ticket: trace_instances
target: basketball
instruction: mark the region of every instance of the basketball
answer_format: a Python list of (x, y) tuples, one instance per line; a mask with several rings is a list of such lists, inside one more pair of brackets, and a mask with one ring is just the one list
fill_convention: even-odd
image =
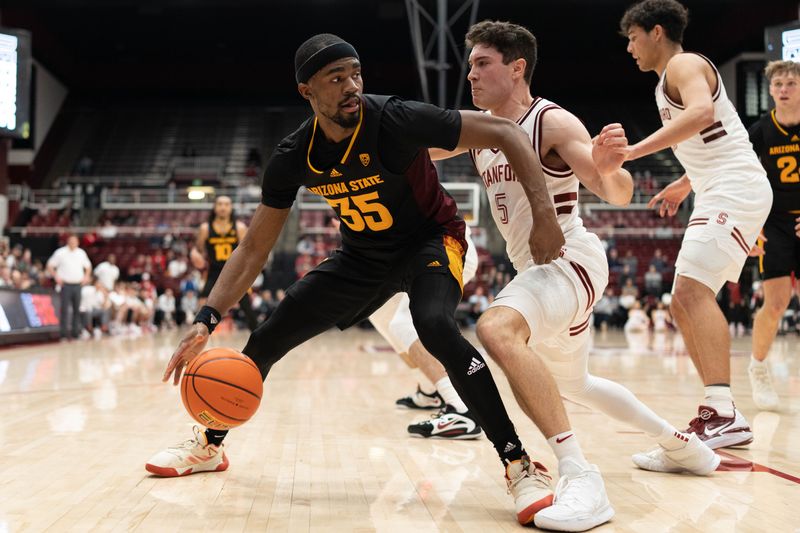
[(258, 408), (262, 397), (263, 385), (261, 374), (254, 362), (242, 353), (229, 348), (212, 348), (202, 353), (187, 366), (181, 382), (181, 394), (184, 406), (192, 417), (199, 423), (208, 428), (226, 430), (239, 426), (251, 418)]

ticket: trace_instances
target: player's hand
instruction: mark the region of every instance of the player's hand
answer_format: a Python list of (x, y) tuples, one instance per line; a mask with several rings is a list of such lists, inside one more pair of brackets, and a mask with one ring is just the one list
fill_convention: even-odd
[(170, 375), (174, 373), (173, 380), (173, 385), (178, 385), (183, 370), (185, 366), (202, 352), (206, 345), (209, 337), (209, 332), (207, 327), (203, 324), (199, 323), (195, 323), (183, 338), (180, 343), (169, 362), (162, 378), (162, 382), (168, 382)]
[(63, 281), (61, 277), (55, 274), (54, 279), (56, 286), (60, 286), (59, 287), (63, 285)]
[(762, 230), (756, 242), (752, 247), (748, 255), (750, 257), (759, 257), (765, 255), (765, 250), (763, 245), (768, 239), (764, 235)]
[(674, 216), (677, 212), (682, 201), (688, 196), (691, 191), (691, 186), (684, 184), (679, 180), (670, 184), (652, 198), (647, 205), (648, 208), (655, 208), (660, 201), (661, 203), (658, 209), (660, 217), (669, 216)]
[(627, 154), (622, 150), (628, 147), (628, 141), (624, 129), (621, 124), (617, 123), (606, 125), (597, 136), (592, 139), (592, 158), (601, 176), (605, 176), (612, 173), (621, 168)]
[(546, 264), (558, 258), (562, 248), (565, 243), (563, 232), (555, 216), (555, 212), (551, 210), (547, 213), (542, 213), (534, 216), (534, 220), (529, 239), (529, 245), (532, 258), (535, 264)]

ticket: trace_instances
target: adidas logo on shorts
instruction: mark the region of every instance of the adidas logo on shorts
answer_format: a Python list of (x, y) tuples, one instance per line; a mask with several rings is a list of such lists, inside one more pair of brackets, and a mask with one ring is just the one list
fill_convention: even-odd
[(485, 363), (482, 362), (473, 357), (470, 364), (467, 374), (470, 375), (474, 374), (476, 372), (485, 367)]
[(504, 450), (504, 453), (508, 453), (516, 448), (516, 445), (512, 443), (508, 442)]

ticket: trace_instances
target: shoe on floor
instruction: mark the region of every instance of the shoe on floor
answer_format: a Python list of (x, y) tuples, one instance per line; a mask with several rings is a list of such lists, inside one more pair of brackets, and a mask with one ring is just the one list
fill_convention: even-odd
[(152, 456), (145, 465), (145, 469), (156, 476), (167, 477), (173, 477), (184, 476), (200, 472), (213, 471), (223, 471), (228, 468), (229, 462), (224, 452), (224, 444), (218, 446), (207, 443), (205, 433), (194, 425), (194, 438), (185, 441), (177, 446), (168, 448)]
[(697, 475), (707, 475), (715, 471), (720, 464), (721, 458), (694, 434), (690, 434), (689, 440), (684, 448), (670, 451), (660, 446), (648, 452), (635, 454), (631, 457), (635, 465), (641, 469), (655, 472), (676, 473), (687, 472)]
[(569, 457), (560, 461), (559, 468), (561, 476), (556, 487), (553, 504), (537, 513), (534, 521), (537, 528), (573, 532), (588, 530), (607, 522), (613, 517), (615, 513), (608, 500), (603, 480), (598, 468), (594, 465), (583, 466)]

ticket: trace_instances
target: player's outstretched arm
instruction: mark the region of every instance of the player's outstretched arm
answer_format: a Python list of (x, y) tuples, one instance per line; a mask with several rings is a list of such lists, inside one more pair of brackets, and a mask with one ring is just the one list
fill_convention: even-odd
[[(224, 267), (208, 298), (207, 305), (213, 308), (223, 315), (241, 298), (252, 284), (263, 266), (281, 231), (291, 209), (278, 209), (259, 205), (253, 217), (250, 227), (241, 243), (237, 247), (226, 262)], [(208, 340), (209, 330), (204, 323), (195, 323), (184, 336), (169, 362), (162, 378), (165, 383), (172, 374), (174, 386), (178, 384), (184, 367), (203, 350)]]
[(666, 69), (666, 76), (668, 88), (676, 90), (685, 109), (680, 115), (655, 132), (638, 143), (622, 150), (628, 160), (636, 159), (676, 145), (686, 140), (714, 123), (713, 91), (717, 88), (708, 84), (706, 73), (711, 68), (705, 60), (694, 54), (679, 54), (670, 61)]
[[(566, 110), (557, 108), (549, 110), (541, 116), (542, 129), (540, 154), (547, 154), (554, 151), (573, 172), (584, 186), (605, 201), (614, 205), (623, 206), (629, 204), (633, 194), (633, 181), (629, 172), (621, 167), (625, 158), (617, 149), (628, 144), (621, 124), (611, 125), (593, 141), (585, 127), (578, 118)], [(611, 126), (615, 126), (612, 132)]]
[(545, 264), (559, 257), (561, 249), (565, 242), (563, 233), (557, 221), (554, 208), (547, 189), (544, 174), (527, 133), (517, 124), (509, 120), (474, 111), (461, 111), (462, 125), (457, 149), (498, 148), (503, 151), (529, 200), (534, 221), (529, 242), (533, 259), (536, 264)]

